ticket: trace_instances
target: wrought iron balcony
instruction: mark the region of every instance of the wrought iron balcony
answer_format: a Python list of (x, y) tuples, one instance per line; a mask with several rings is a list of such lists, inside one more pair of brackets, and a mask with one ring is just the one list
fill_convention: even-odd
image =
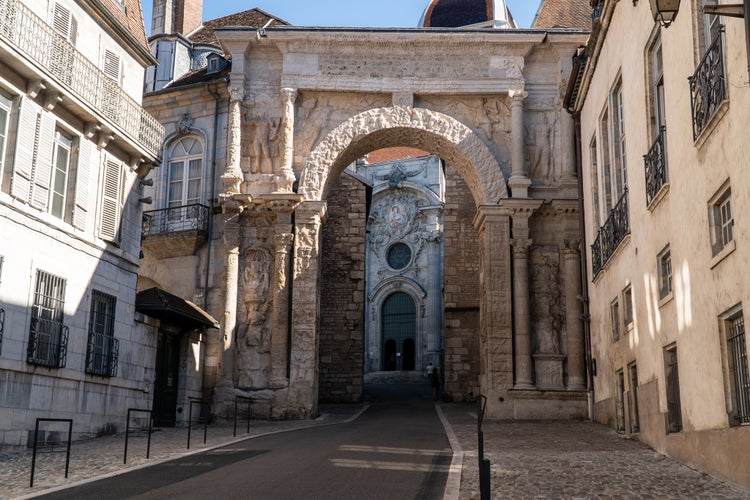
[(666, 128), (662, 126), (654, 143), (651, 147), (647, 155), (644, 156), (646, 187), (647, 206), (650, 205), (654, 198), (667, 181), (666, 131)]
[(627, 188), (616, 205), (612, 210), (604, 224), (599, 230), (597, 237), (591, 247), (592, 253), (592, 267), (593, 275), (596, 276), (614, 253), (621, 242), (630, 232), (629, 220), (628, 193)]
[(144, 212), (142, 226), (142, 237), (146, 237), (161, 234), (166, 234), (187, 231), (207, 232), (208, 228), (209, 207), (199, 204), (189, 205)]
[(119, 351), (119, 341), (110, 335), (100, 334), (90, 334), (87, 346), (86, 365), (86, 373), (108, 377), (112, 377), (116, 376)]
[(161, 146), (164, 135), (164, 128), (117, 84), (66, 40), (55, 32), (53, 28), (24, 5), (16, 0), (0, 0), (0, 40), (9, 43), (18, 51), (23, 53), (53, 76), (59, 85), (91, 106), (118, 128), (131, 140), (137, 143), (154, 158), (161, 157)]
[(727, 91), (723, 47), (724, 28), (722, 27), (718, 34), (707, 50), (693, 75), (689, 79), (691, 98), (693, 133), (694, 140), (696, 140), (709, 123), (721, 104), (727, 97)]
[(60, 322), (36, 317), (32, 317), (30, 331), (30, 337), (27, 352), (27, 362), (34, 365), (38, 365), (53, 368), (60, 368), (65, 366), (67, 354), (67, 348), (69, 331), (67, 326)]

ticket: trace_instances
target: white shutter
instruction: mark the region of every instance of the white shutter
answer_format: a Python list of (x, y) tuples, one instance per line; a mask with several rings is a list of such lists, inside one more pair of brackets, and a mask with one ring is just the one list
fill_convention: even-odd
[(70, 20), (71, 16), (70, 11), (62, 5), (56, 3), (54, 8), (53, 27), (57, 33), (67, 40), (69, 36), (71, 28)]
[(172, 42), (161, 41), (157, 43), (157, 56), (158, 64), (156, 67), (156, 82), (168, 82), (172, 79), (173, 59), (173, 46)]
[(105, 158), (102, 187), (101, 209), (99, 231), (99, 235), (102, 239), (110, 241), (117, 241), (118, 229), (120, 215), (120, 199), (122, 191), (121, 180), (122, 182), (121, 168), (119, 163), (109, 158)]
[(88, 209), (89, 191), (89, 182), (91, 165), (94, 161), (92, 153), (93, 147), (91, 142), (83, 138), (79, 139), (78, 157), (78, 161), (76, 169), (76, 178), (73, 213), (72, 223), (77, 229), (85, 230), (86, 221)]
[(113, 80), (119, 84), (120, 84), (120, 57), (116, 54), (109, 50), (105, 50), (104, 59), (104, 73)]
[(37, 125), (37, 121), (40, 111), (40, 107), (30, 100), (22, 98), (20, 102), (20, 106), (13, 165), (13, 171), (11, 179), (11, 195), (29, 203), (31, 196), (31, 188)]
[(32, 206), (46, 211), (49, 201), (49, 196), (51, 179), (55, 129), (55, 119), (48, 112), (42, 112), (41, 115), (39, 134), (37, 138), (37, 150), (34, 165), (31, 202)]

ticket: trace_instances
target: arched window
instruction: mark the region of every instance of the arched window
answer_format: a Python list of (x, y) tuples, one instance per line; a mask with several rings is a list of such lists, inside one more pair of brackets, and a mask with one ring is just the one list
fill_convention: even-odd
[(416, 306), (414, 301), (408, 294), (401, 292), (396, 292), (386, 298), (382, 307), (382, 319), (383, 370), (387, 371), (402, 370), (414, 370), (416, 365), (415, 358), (416, 322)]
[(203, 152), (203, 145), (196, 137), (186, 137), (175, 143), (169, 152), (167, 208), (171, 208), (202, 203)]

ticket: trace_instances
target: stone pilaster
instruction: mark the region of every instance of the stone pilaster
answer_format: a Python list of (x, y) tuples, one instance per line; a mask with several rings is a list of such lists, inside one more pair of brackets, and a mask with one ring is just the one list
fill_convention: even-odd
[(234, 343), (236, 331), (238, 294), (240, 238), (240, 224), (239, 219), (244, 207), (238, 202), (226, 200), (223, 204), (224, 218), (223, 236), (226, 253), (225, 265), (226, 269), (225, 284), (225, 305), (223, 321), (223, 346), (222, 363), (220, 368), (222, 379), (227, 380), (232, 380), (234, 367)]
[(582, 311), (578, 298), (581, 294), (579, 240), (566, 240), (562, 246), (565, 290), (566, 328), (568, 367), (568, 390), (582, 391), (586, 389), (584, 342), (582, 325), (580, 317)]
[(292, 232), (291, 215), (294, 205), (287, 202), (277, 202), (272, 205), (277, 215), (276, 235), (274, 241), (275, 250), (272, 321), (270, 383), (274, 387), (282, 387), (288, 385), (288, 345), (289, 281), (291, 253), (294, 237)]
[(228, 120), (227, 157), (225, 170), (221, 177), (225, 193), (239, 193), (241, 184), (243, 180), (243, 176), (240, 163), (241, 155), (241, 110), (245, 93), (243, 87), (235, 85), (229, 88), (230, 98)]
[[(514, 330), (515, 358), (515, 389), (535, 389), (532, 375), (530, 305), (529, 300), (529, 254), (532, 241), (521, 236), (520, 238), (514, 238), (511, 242), (513, 250), (513, 290), (514, 320), (515, 326)], [(516, 232), (516, 221), (514, 217), (514, 237)], [(525, 232), (528, 236), (528, 226)]]
[(511, 143), (512, 147), (511, 158), (511, 175), (508, 183), (511, 188), (513, 198), (528, 198), (528, 189), (531, 185), (531, 181), (526, 170), (525, 157), (525, 142), (524, 138), (525, 134), (524, 119), (524, 101), (529, 94), (524, 91), (510, 91), (509, 95), (511, 102)]
[(294, 249), (292, 315), (292, 335), (288, 418), (312, 418), (317, 412), (318, 374), (318, 329), (317, 322), (319, 295), (320, 257), (320, 234), (327, 203), (319, 201), (302, 202), (295, 211), (295, 234)]
[(294, 105), (298, 94), (297, 89), (289, 88), (281, 88), (282, 112), (281, 135), (282, 146), (281, 148), (280, 187), (280, 191), (290, 191), (295, 180), (295, 175), (293, 169), (294, 145), (294, 128), (295, 116)]
[(512, 320), (510, 246), (510, 210), (496, 206), (480, 206), (475, 221), (475, 226), (479, 232), (481, 261), (480, 274), (480, 387), (482, 394), (488, 397), (487, 409), (488, 415), (494, 418), (512, 418), (512, 407), (506, 401), (507, 391), (513, 386), (513, 374)]
[(442, 260), (443, 256), (442, 247), (443, 232), (440, 222), (440, 216), (442, 212), (442, 207), (427, 207), (422, 211), (427, 217), (428, 221), (425, 228), (427, 232), (426, 241), (432, 247), (429, 251), (429, 265), (431, 270), (440, 270), (439, 274), (433, 274), (428, 285), (426, 300), (426, 309), (428, 313), (425, 318), (424, 329), (427, 334), (427, 349), (429, 358), (423, 362), (432, 361), (434, 365), (439, 366), (439, 357), (443, 347), (442, 342), (443, 334), (443, 311), (442, 290), (444, 282)]

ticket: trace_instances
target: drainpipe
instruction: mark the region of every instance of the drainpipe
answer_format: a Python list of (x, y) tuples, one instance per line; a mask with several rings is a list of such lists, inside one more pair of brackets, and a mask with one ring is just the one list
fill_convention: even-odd
[[(217, 144), (219, 111), (220, 97), (215, 91), (210, 88), (208, 83), (205, 83), (205, 89), (215, 102), (213, 131), (210, 175), (211, 183), (208, 220), (208, 232), (207, 239), (208, 243), (204, 284), (203, 310), (208, 311), (209, 278), (210, 274), (210, 266), (212, 254), (213, 227), (214, 209), (216, 197), (216, 184), (215, 180), (216, 168)], [(212, 380), (204, 364), (202, 381), (203, 397), (203, 402), (210, 402), (212, 399), (212, 384), (216, 382)]]
[(583, 311), (581, 317), (584, 330), (584, 344), (586, 364), (589, 420), (594, 421), (594, 402), (593, 365), (591, 345), (590, 313), (589, 308), (587, 262), (587, 249), (585, 223), (582, 160), (582, 147), (581, 136), (580, 113), (573, 113), (576, 155), (576, 166), (578, 182), (579, 225), (580, 237), (580, 269), (582, 288), (581, 286), (582, 295), (578, 297), (582, 304)]

